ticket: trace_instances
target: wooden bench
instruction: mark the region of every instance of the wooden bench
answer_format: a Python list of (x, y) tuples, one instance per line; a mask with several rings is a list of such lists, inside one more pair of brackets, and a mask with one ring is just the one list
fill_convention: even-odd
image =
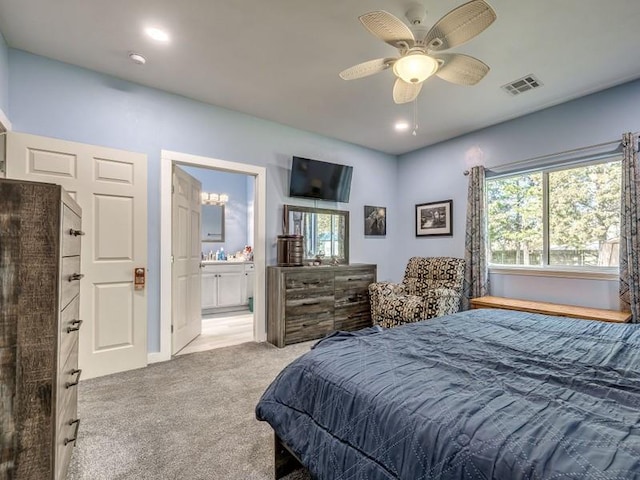
[(625, 323), (630, 321), (631, 317), (631, 313), (612, 310), (591, 308), (576, 306), (534, 301), (507, 298), (490, 296), (485, 296), (472, 299), (471, 306), (473, 309), (482, 308), (493, 308), (513, 310), (582, 319), (586, 319), (617, 323)]

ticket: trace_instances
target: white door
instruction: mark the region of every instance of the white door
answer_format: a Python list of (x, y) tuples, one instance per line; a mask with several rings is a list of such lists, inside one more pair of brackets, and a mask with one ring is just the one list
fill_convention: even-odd
[(147, 160), (144, 154), (18, 133), (9, 133), (7, 137), (7, 178), (61, 184), (82, 207), (82, 229), (85, 233), (82, 242), (81, 269), (85, 276), (81, 282), (80, 299), (80, 317), (83, 321), (79, 339), (79, 365), (84, 379), (147, 366), (147, 289), (134, 290), (134, 267), (146, 268), (147, 258)]
[(172, 244), (173, 248), (172, 287), (172, 354), (176, 353), (201, 333), (202, 326), (201, 303), (201, 237), (200, 233), (201, 203), (201, 183), (178, 167), (174, 166), (173, 174), (172, 217)]

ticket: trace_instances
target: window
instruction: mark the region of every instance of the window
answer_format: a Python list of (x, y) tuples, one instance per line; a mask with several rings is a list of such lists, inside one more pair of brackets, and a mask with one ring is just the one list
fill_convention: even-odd
[(493, 265), (510, 265), (567, 268), (581, 268), (618, 267), (621, 188), (621, 164), (619, 160), (605, 162), (585, 164), (569, 167), (549, 169), (487, 179), (486, 184), (488, 217), (489, 263)]

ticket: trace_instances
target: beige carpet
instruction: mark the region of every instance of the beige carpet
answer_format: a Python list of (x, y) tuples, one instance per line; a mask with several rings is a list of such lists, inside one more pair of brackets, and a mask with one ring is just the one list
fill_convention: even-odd
[[(158, 479), (273, 480), (273, 434), (269, 424), (255, 420), (254, 410), (256, 403), (267, 386), (282, 368), (310, 348), (311, 342), (278, 349), (268, 344), (249, 343), (241, 345), (181, 356), (169, 361), (145, 368), (81, 382), (79, 393), (79, 415), (81, 419), (79, 439), (73, 455), (68, 480)], [(299, 471), (289, 475), (288, 480), (309, 480), (307, 472)]]

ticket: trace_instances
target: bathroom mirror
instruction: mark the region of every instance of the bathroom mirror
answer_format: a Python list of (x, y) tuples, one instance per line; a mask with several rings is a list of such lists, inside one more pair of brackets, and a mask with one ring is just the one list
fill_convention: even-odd
[(204, 242), (225, 242), (225, 205), (206, 204), (202, 204), (202, 220), (201, 224), (202, 240)]
[(291, 235), (304, 235), (304, 263), (308, 263), (319, 258), (323, 263), (328, 264), (334, 261), (341, 264), (349, 264), (349, 215), (348, 211), (284, 205), (284, 233)]

